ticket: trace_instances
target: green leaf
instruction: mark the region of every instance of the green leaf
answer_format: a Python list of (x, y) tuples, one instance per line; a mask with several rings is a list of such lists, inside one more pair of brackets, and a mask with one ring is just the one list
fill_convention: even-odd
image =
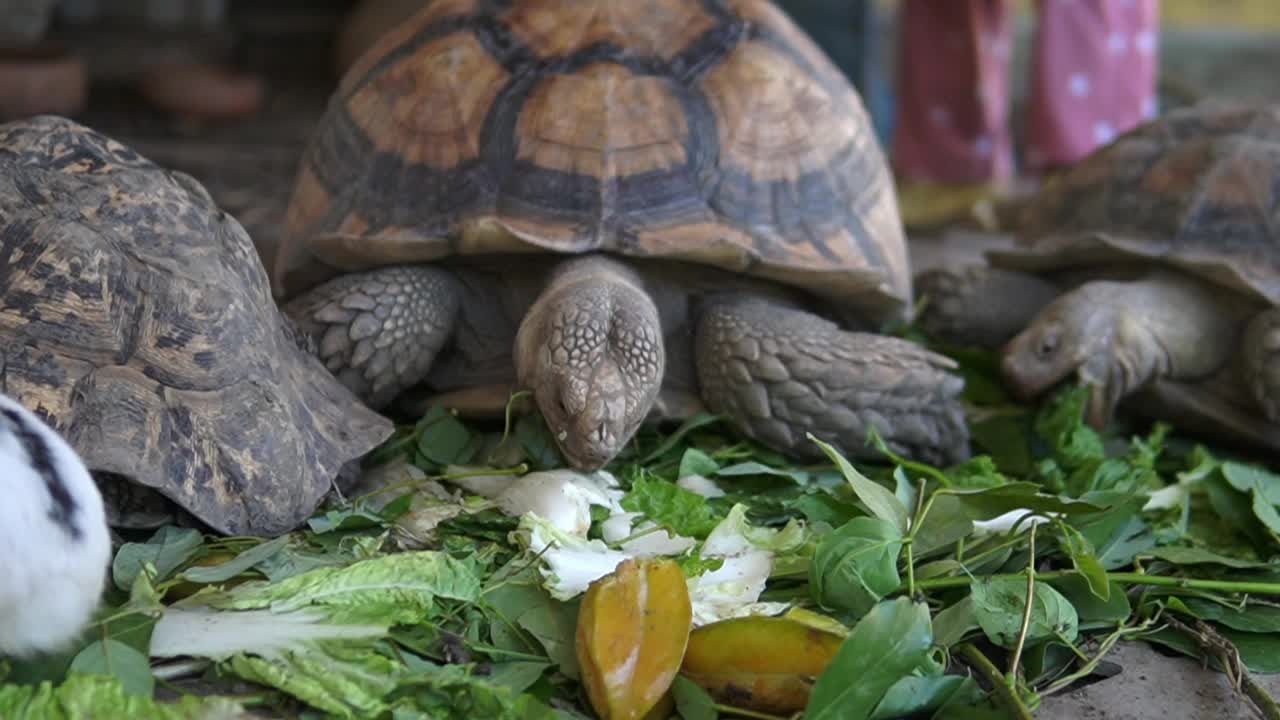
[(971, 595), (967, 595), (956, 602), (937, 613), (933, 620), (933, 629), (936, 643), (941, 647), (949, 648), (959, 643), (972, 632), (980, 629), (975, 612), (973, 600)]
[(1260, 480), (1255, 480), (1252, 495), (1252, 506), (1254, 514), (1266, 528), (1276, 535), (1280, 535), (1280, 512), (1277, 512), (1276, 506), (1268, 499), (1267, 492)]
[[(1249, 670), (1256, 673), (1280, 673), (1280, 633), (1262, 633), (1244, 632), (1229, 628), (1219, 627), (1215, 629), (1235, 647), (1242, 661)], [(1204, 662), (1205, 654), (1194, 641), (1181, 632), (1167, 628), (1152, 633), (1144, 634), (1142, 638), (1149, 641), (1155, 642), (1188, 655), (1200, 662)], [(1212, 666), (1217, 667), (1217, 662), (1211, 662)]]
[(518, 694), (506, 687), (488, 682), (471, 674), (467, 667), (456, 665), (431, 666), (421, 663), (414, 667), (414, 672), (395, 693), (393, 704), (395, 710), (394, 719), (411, 718), (426, 720), (472, 720), (479, 717), (485, 720), (560, 720), (558, 713), (530, 694)]
[(893, 525), (898, 531), (900, 536), (905, 536), (909, 529), (909, 512), (891, 491), (867, 478), (855, 468), (835, 448), (808, 433), (809, 439), (820, 447), (823, 451), (839, 469), (861, 502), (877, 517)]
[(978, 455), (961, 464), (948, 468), (946, 473), (950, 481), (950, 486), (954, 488), (969, 489), (985, 489), (1007, 484), (1011, 480), (1000, 472), (993, 458), (987, 455)]
[(515, 423), (514, 434), (534, 470), (546, 470), (558, 468), (564, 465), (563, 459), (541, 415), (535, 413), (521, 416)]
[(679, 444), (687, 434), (697, 429), (723, 420), (722, 416), (704, 413), (697, 413), (684, 421), (672, 434), (668, 436), (652, 451), (638, 461), (642, 466), (660, 458)]
[(1250, 569), (1271, 567), (1267, 563), (1252, 561), (1240, 558), (1229, 557), (1204, 548), (1187, 546), (1164, 546), (1151, 549), (1149, 554), (1157, 558), (1180, 565), (1214, 564), (1237, 569)]
[(439, 552), (406, 552), (368, 558), (344, 567), (323, 567), (275, 583), (249, 582), (225, 591), (200, 593), (184, 604), (168, 608), (154, 629), (151, 651), (154, 657), (196, 656), (224, 661), (219, 666), (242, 678), (280, 689), (319, 709), (343, 717), (372, 717), (387, 710), (385, 696), (395, 688), (403, 671), (402, 662), (381, 652), (378, 645), (395, 625), (420, 622), (430, 616), (437, 597), (475, 603), (479, 598), (479, 583), (470, 565)]
[[(1007, 649), (1015, 647), (1020, 631), (1027, 600), (1027, 581), (1014, 577), (996, 577), (984, 579), (975, 579), (970, 585), (976, 619), (990, 641)], [(1029, 643), (1061, 635), (1067, 640), (1073, 642), (1077, 636), (1079, 619), (1076, 610), (1064, 596), (1048, 584), (1036, 580), (1027, 637)]]
[(540, 583), (535, 571), (526, 571), (525, 575), (504, 582), (484, 592), (483, 599), (497, 617), (493, 626), (511, 626), (529, 634), (537, 646), (526, 646), (523, 651), (529, 653), (537, 652), (539, 646), (567, 677), (577, 678), (578, 668), (574, 645), (574, 636), (576, 624), (576, 605), (555, 600)]
[(1069, 515), (1098, 512), (1105, 509), (1088, 502), (1042, 493), (1038, 485), (1028, 482), (1014, 482), (1002, 486), (973, 490), (957, 489), (939, 490), (957, 497), (973, 520), (987, 520), (1013, 510), (1027, 509), (1047, 514), (1054, 513)]
[(706, 537), (722, 519), (702, 496), (682, 488), (671, 482), (642, 475), (633, 482), (631, 489), (620, 501), (624, 509), (631, 512), (639, 512), (656, 524), (670, 529), (673, 533), (701, 539)]
[(1114, 582), (1109, 583), (1110, 589), (1105, 600), (1095, 594), (1088, 580), (1079, 575), (1067, 575), (1048, 582), (1065, 597), (1076, 610), (1081, 622), (1119, 623), (1128, 619), (1132, 611), (1132, 607), (1122, 585)]
[(1078, 385), (1067, 387), (1053, 395), (1043, 403), (1034, 423), (1035, 432), (1047, 442), (1058, 462), (1070, 471), (1092, 460), (1101, 460), (1106, 456), (1101, 436), (1084, 422), (1083, 415), (1088, 396), (1088, 389)]
[(855, 506), (850, 503), (842, 502), (828, 494), (821, 492), (806, 493), (786, 502), (784, 506), (788, 509), (802, 514), (810, 525), (817, 523), (825, 523), (833, 527), (840, 527), (850, 520), (861, 515)]
[(1097, 559), (1104, 569), (1113, 570), (1131, 565), (1134, 559), (1154, 546), (1156, 542), (1155, 531), (1138, 515), (1146, 501), (1145, 496), (1137, 495), (1127, 496), (1122, 500), (1107, 499), (1098, 495), (1090, 495), (1087, 499), (1096, 503), (1110, 506), (1106, 511), (1095, 514), (1085, 514), (1068, 518), (1067, 522), (1094, 546)]
[(308, 528), (315, 534), (323, 534), (386, 527), (393, 523), (393, 518), (388, 518), (382, 511), (373, 508), (364, 503), (358, 502), (349, 507), (331, 509), (307, 519)]
[(734, 464), (719, 469), (716, 473), (716, 477), (739, 477), (760, 475), (782, 477), (793, 480), (799, 485), (806, 485), (810, 482), (811, 474), (803, 471), (771, 467), (755, 461), (749, 461)]
[(156, 582), (164, 581), (177, 569), (193, 557), (203, 544), (203, 536), (197, 529), (166, 526), (156, 531), (146, 543), (124, 543), (115, 556), (112, 567), (112, 577), (119, 590), (128, 591), (145, 563), (150, 563), (157, 569)]
[(877, 604), (855, 625), (835, 656), (817, 680), (812, 690), (803, 718), (807, 720), (865, 720), (869, 718), (893, 685), (930, 663), (929, 652), (933, 643), (928, 606), (923, 603), (913, 603), (907, 598), (901, 597)]
[(135, 720), (222, 720), (247, 716), (246, 709), (232, 699), (183, 695), (171, 703), (158, 703), (149, 695), (129, 694), (116, 676), (77, 673), (71, 675), (60, 685), (44, 682), (37, 685), (0, 685), (0, 717), (16, 720), (72, 720), (108, 717)]
[(1185, 608), (1200, 619), (1216, 622), (1239, 631), (1255, 633), (1280, 633), (1280, 607), (1269, 605), (1249, 604), (1244, 607), (1228, 606), (1200, 598), (1190, 597), (1179, 598)]
[(823, 537), (809, 566), (810, 591), (816, 601), (824, 607), (841, 610), (860, 616), (901, 585), (896, 563), (902, 547), (903, 537), (892, 524), (879, 518), (859, 517)]
[(974, 444), (993, 459), (994, 465), (1004, 472), (1016, 474), (1027, 474), (1031, 472), (1034, 464), (1030, 449), (1031, 427), (1025, 412), (1016, 414), (998, 414), (984, 419), (971, 421), (971, 435)]
[(417, 425), (418, 438), (417, 447), (419, 453), (433, 464), (439, 466), (445, 466), (451, 464), (466, 464), (477, 449), (472, 445), (472, 433), (465, 425), (445, 409), (434, 405)]
[(107, 639), (92, 643), (81, 651), (74, 659), (69, 667), (69, 671), (112, 676), (118, 679), (124, 692), (128, 694), (149, 697), (153, 693), (155, 684), (148, 657), (128, 645), (113, 639)]
[[(1235, 490), (1218, 472), (1204, 479), (1201, 483), (1215, 513), (1223, 520), (1230, 533), (1240, 535), (1259, 547), (1268, 545), (1271, 541), (1265, 528), (1255, 514), (1251, 494)], [(1214, 544), (1220, 544), (1227, 539), (1214, 537)]]
[(1062, 544), (1070, 557), (1074, 567), (1087, 581), (1091, 590), (1100, 600), (1107, 601), (1111, 588), (1107, 574), (1089, 542), (1079, 531), (1068, 525), (1059, 523), (1055, 524), (1062, 534), (1061, 538)]
[(480, 593), (479, 581), (465, 564), (441, 552), (424, 551), (391, 554), (362, 560), (340, 568), (319, 568), (275, 583), (249, 582), (228, 591), (203, 595), (204, 602), (214, 607), (226, 609), (248, 609), (269, 607), (277, 614), (312, 606), (323, 606), (334, 612), (341, 611), (342, 616), (385, 620), (393, 618), (391, 625), (429, 611), (436, 596), (475, 603)]
[(289, 535), (283, 535), (277, 538), (257, 545), (242, 552), (232, 559), (215, 566), (198, 566), (190, 567), (182, 573), (184, 579), (194, 582), (207, 584), (223, 582), (239, 575), (251, 569), (260, 563), (272, 557), (285, 548), (289, 542)]
[(962, 675), (943, 675), (939, 673), (923, 677), (906, 676), (893, 685), (872, 714), (870, 720), (897, 720), (910, 717), (924, 717), (954, 700), (975, 701), (986, 695), (971, 677)]
[(697, 475), (705, 477), (712, 477), (719, 469), (718, 463), (703, 451), (696, 448), (687, 448), (682, 456), (678, 471), (677, 480), (692, 475)]
[(1273, 505), (1280, 504), (1280, 475), (1271, 472), (1260, 466), (1231, 461), (1223, 461), (1219, 467), (1222, 475), (1232, 487), (1242, 492), (1250, 492), (1260, 488), (1262, 496)]
[(549, 662), (517, 661), (492, 664), (486, 677), (487, 682), (505, 687), (515, 693), (520, 693), (524, 692), (540, 679), (546, 670), (553, 665)]
[(907, 508), (913, 508), (917, 506), (917, 497), (919, 493), (919, 489), (914, 485), (907, 475), (906, 471), (900, 464), (894, 468), (892, 475), (895, 484), (894, 495), (903, 506)]
[(716, 720), (719, 716), (714, 699), (700, 686), (681, 675), (677, 675), (672, 684), (671, 691), (679, 714), (682, 720)]
[(956, 496), (949, 493), (935, 493), (929, 510), (916, 530), (913, 545), (914, 557), (919, 560), (934, 552), (950, 546), (971, 534), (974, 526), (962, 501)]
[(342, 718), (376, 717), (388, 709), (386, 698), (401, 683), (405, 670), (394, 660), (361, 646), (349, 646), (333, 643), (326, 646), (323, 652), (316, 648), (301, 652), (287, 652), (269, 659), (251, 655), (235, 655), (224, 666), (241, 678), (281, 690), (316, 708)]

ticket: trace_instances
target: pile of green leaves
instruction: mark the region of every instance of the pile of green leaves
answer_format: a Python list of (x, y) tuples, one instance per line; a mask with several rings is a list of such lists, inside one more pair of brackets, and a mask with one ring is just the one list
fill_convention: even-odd
[[(1232, 673), (1280, 671), (1280, 475), (1179, 437), (1163, 424), (1136, 434), (1101, 435), (1081, 423), (1084, 391), (1066, 387), (1035, 408), (1014, 405), (1000, 393), (988, 357), (963, 355), (977, 456), (958, 466), (941, 468), (905, 461), (869, 437), (872, 460), (853, 461), (819, 442), (830, 462), (801, 466), (740, 436), (716, 416), (696, 416), (673, 431), (644, 430), (610, 468), (625, 492), (621, 506), (673, 533), (701, 542), (741, 505), (752, 527), (802, 527), (804, 537), (776, 554), (762, 600), (826, 614), (849, 632), (840, 651), (814, 686), (804, 718), (1028, 718), (1042, 697), (1088, 679), (1117, 641), (1140, 638), (1199, 658)], [(0, 717), (89, 718), (94, 708), (139, 718), (226, 718), (254, 708), (272, 716), (312, 718), (590, 718), (573, 649), (577, 599), (556, 600), (545, 586), (539, 560), (514, 541), (520, 525), (493, 503), (436, 483), (479, 475), (513, 476), (564, 465), (537, 415), (510, 418), (504, 427), (481, 430), (437, 408), (416, 424), (401, 429), (372, 460), (409, 462), (408, 480), (363, 496), (337, 499), (297, 532), (277, 538), (219, 538), (172, 526), (120, 546), (112, 565), (114, 586), (85, 640), (62, 656), (0, 666)], [(672, 688), (678, 718), (700, 720), (737, 715), (681, 676)], [(695, 475), (716, 482), (725, 494), (707, 499), (676, 483)], [(694, 578), (717, 567), (694, 551), (680, 558), (687, 575)]]

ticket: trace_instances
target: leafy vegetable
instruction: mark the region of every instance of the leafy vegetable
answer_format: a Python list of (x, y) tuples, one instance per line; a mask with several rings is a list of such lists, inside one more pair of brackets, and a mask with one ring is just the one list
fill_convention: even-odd
[[(512, 402), (501, 424), (471, 423), (438, 406), (376, 451), (351, 498), (335, 497), (300, 529), (277, 538), (217, 538), (176, 526), (127, 535), (112, 563), (112, 583), (100, 613), (81, 641), (55, 657), (0, 663), (0, 717), (82, 717), (90, 710), (114, 717), (228, 717), (237, 701), (181, 695), (171, 706), (153, 701), (168, 680), (198, 676), (206, 694), (232, 693), (249, 705), (305, 705), (301, 717), (440, 718), (577, 718), (593, 715), (588, 697), (613, 697), (611, 715), (640, 688), (653, 717), (705, 720), (752, 712), (801, 713), (807, 718), (968, 720), (1026, 715), (1040, 697), (1097, 672), (1106, 653), (1122, 638), (1142, 638), (1200, 658), (1212, 668), (1229, 669), (1236, 654), (1253, 671), (1280, 671), (1280, 474), (1195, 442), (1165, 424), (1093, 430), (1082, 421), (1086, 390), (1068, 385), (1035, 405), (1014, 405), (1000, 387), (997, 358), (971, 350), (954, 353), (974, 385), (967, 391), (976, 456), (949, 468), (897, 456), (874, 432), (869, 441), (881, 458), (851, 460), (833, 445), (809, 439), (822, 462), (800, 464), (737, 434), (716, 416), (696, 415), (675, 429), (644, 426), (611, 466), (594, 474), (569, 471), (531, 402)], [(661, 578), (639, 583), (624, 568), (661, 566)], [(684, 656), (662, 641), (693, 637)]]
[(702, 496), (684, 489), (671, 482), (642, 476), (634, 481), (630, 490), (620, 502), (625, 510), (640, 513), (659, 525), (668, 528), (676, 534), (703, 539), (722, 519), (706, 502)]
[[(869, 718), (897, 682), (929, 665), (929, 653), (933, 640), (928, 607), (922, 603), (913, 603), (905, 597), (877, 604), (856, 624), (836, 655), (814, 685), (804, 716), (805, 720), (859, 720)], [(858, 682), (849, 682), (849, 678), (857, 678)]]

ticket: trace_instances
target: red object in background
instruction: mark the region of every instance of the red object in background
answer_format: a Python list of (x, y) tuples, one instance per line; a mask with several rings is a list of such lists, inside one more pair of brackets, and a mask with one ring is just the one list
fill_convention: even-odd
[(168, 63), (151, 68), (141, 77), (140, 92), (153, 106), (190, 119), (226, 120), (238, 119), (258, 112), (265, 100), (266, 89), (264, 80), (256, 75), (237, 72), (223, 66), (201, 63)]
[[(895, 170), (904, 179), (948, 183), (1003, 182), (1012, 179), (1014, 167), (1009, 117), (1009, 64), (1012, 44), (1011, 5), (1007, 0), (905, 0), (899, 12), (901, 30), (896, 120), (892, 151)], [(1026, 169), (1033, 173), (1070, 164), (1156, 113), (1158, 0), (1037, 0), (1038, 24), (1035, 32), (1028, 101)]]
[(42, 113), (73, 115), (81, 111), (86, 103), (88, 94), (88, 75), (84, 61), (73, 53), (53, 45), (34, 45), (20, 48), (0, 48), (0, 122)]

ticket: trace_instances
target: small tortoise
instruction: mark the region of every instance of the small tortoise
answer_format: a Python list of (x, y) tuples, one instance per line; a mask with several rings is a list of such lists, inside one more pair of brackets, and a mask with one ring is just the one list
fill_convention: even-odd
[(1203, 105), (1174, 111), (1130, 131), (1048, 183), (1024, 208), (1014, 248), (987, 252), (987, 266), (920, 274), (917, 287), (929, 300), (922, 326), (946, 340), (1003, 347), (1002, 370), (1012, 390), (1030, 399), (1074, 374), (1091, 387), (1087, 417), (1094, 427), (1105, 427), (1122, 400), (1140, 414), (1174, 421), (1179, 428), (1280, 451), (1280, 258), (1280, 105), (1246, 108)]
[(872, 426), (896, 450), (922, 459), (955, 461), (969, 451), (953, 361), (906, 341), (868, 331), (905, 314), (913, 297), (908, 260), (890, 177), (864, 107), (845, 77), (785, 15), (765, 0), (451, 1), (432, 3), (380, 38), (346, 73), (304, 155), (272, 277), (288, 312), (317, 339), (326, 365), (376, 409), (420, 383), (433, 392), (528, 388), (566, 457), (577, 468), (592, 469), (609, 462), (654, 409), (703, 407), (732, 418), (743, 432), (784, 452), (813, 456), (807, 432), (861, 455)]
[(365, 407), (318, 362), (296, 328), (276, 307), (265, 271), (247, 234), (234, 218), (219, 210), (201, 185), (182, 173), (166, 171), (118, 142), (68, 119), (37, 116), (0, 127), (0, 389), (57, 427), (95, 473), (124, 478), (157, 491), (207, 525), (224, 533), (271, 535), (292, 529), (314, 510), (345, 463), (366, 453), (393, 432), (390, 422)]

